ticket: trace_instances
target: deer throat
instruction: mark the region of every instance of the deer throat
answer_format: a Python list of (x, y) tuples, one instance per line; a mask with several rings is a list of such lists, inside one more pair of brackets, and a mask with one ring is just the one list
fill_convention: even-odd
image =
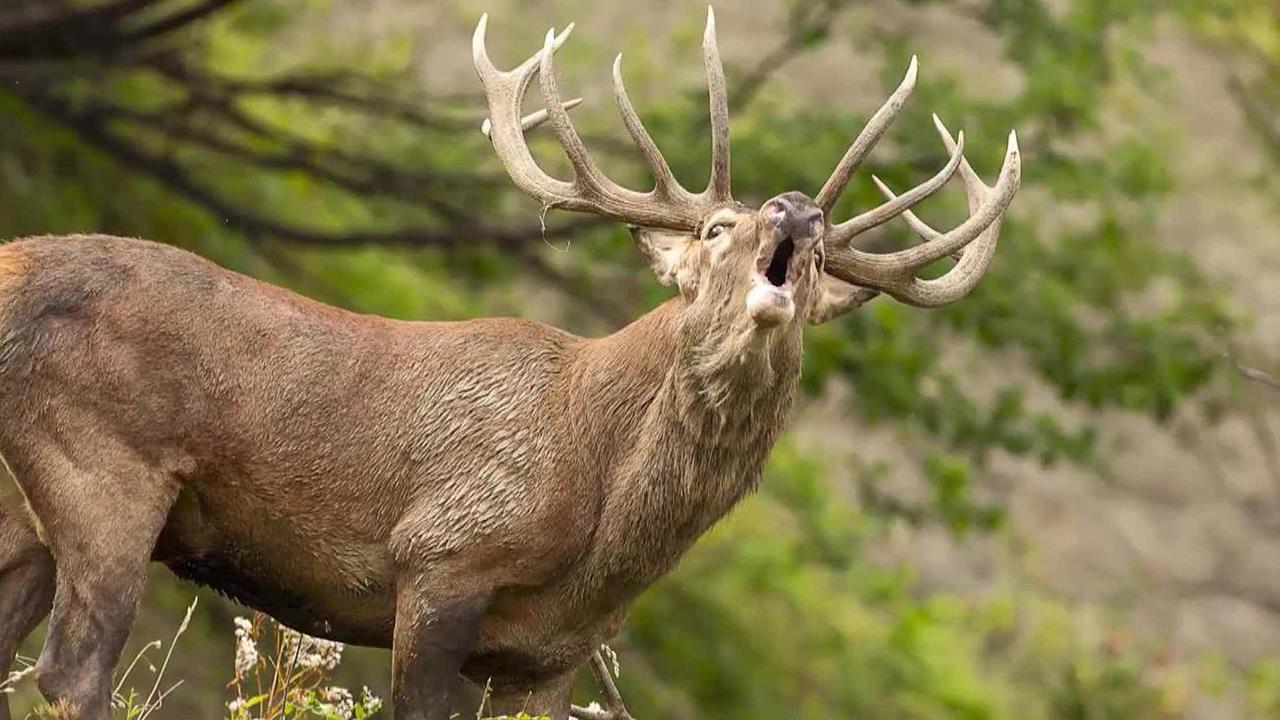
[(668, 535), (680, 553), (758, 484), (769, 452), (789, 422), (800, 373), (801, 347), (798, 327), (789, 335), (784, 327), (761, 333), (752, 327), (724, 336), (703, 335), (696, 341), (691, 340), (680, 353), (658, 404), (654, 436), (661, 438), (650, 447), (646, 463), (657, 471), (646, 480), (654, 491), (649, 497), (656, 502), (655, 524), (670, 523)]
[(614, 456), (605, 471), (603, 504), (592, 550), (568, 583), (578, 600), (594, 608), (623, 608), (645, 587), (672, 568), (699, 536), (758, 485), (766, 457), (787, 423), (798, 384), (801, 353), (799, 327), (789, 336), (783, 326), (763, 335), (750, 328), (726, 326), (720, 333), (690, 318), (684, 304), (677, 301), (660, 308), (629, 331), (646, 340), (617, 355), (611, 362), (635, 362), (647, 354), (642, 348), (657, 348), (650, 358), (653, 384), (623, 425), (608, 430), (610, 437), (627, 437), (630, 441)]
[(788, 421), (799, 371), (782, 374), (776, 359), (771, 363), (772, 381), (758, 385), (744, 382), (749, 378), (759, 383), (763, 370), (755, 367), (744, 377), (741, 368), (717, 368), (709, 375), (706, 365), (674, 372), (650, 407), (639, 438), (619, 467), (619, 475), (606, 500), (593, 551), (585, 566), (580, 592), (596, 608), (621, 608), (662, 575), (670, 571), (698, 538), (759, 484), (766, 458)]
[(795, 325), (761, 329), (746, 315), (738, 314), (732, 321), (717, 324), (691, 323), (686, 325), (673, 371), (672, 384), (677, 415), (687, 431), (716, 444), (754, 443), (785, 424), (799, 379), (802, 350), (800, 327)]

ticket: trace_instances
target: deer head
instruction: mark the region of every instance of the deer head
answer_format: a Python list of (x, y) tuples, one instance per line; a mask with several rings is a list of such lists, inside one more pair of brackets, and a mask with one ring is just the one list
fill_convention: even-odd
[[(914, 87), (918, 66), (914, 57), (902, 83), (858, 135), (814, 199), (798, 191), (783, 193), (754, 210), (734, 200), (731, 195), (729, 121), (726, 87), (716, 39), (714, 13), (709, 9), (703, 44), (710, 99), (712, 154), (710, 178), (705, 190), (694, 194), (680, 185), (631, 104), (622, 79), (620, 54), (613, 65), (614, 93), (624, 124), (655, 180), (653, 190), (642, 192), (624, 188), (603, 174), (591, 158), (567, 111), (580, 101), (562, 101), (554, 70), (554, 53), (570, 35), (572, 24), (559, 35), (549, 30), (542, 50), (509, 72), (495, 68), (484, 45), (487, 17), (482, 17), (473, 37), (474, 62), (486, 92), (491, 115), (484, 126), (500, 159), (515, 184), (550, 208), (590, 213), (626, 222), (661, 282), (676, 286), (692, 306), (733, 306), (763, 329), (804, 321), (819, 323), (839, 316), (883, 292), (903, 302), (928, 307), (949, 303), (969, 293), (987, 269), (995, 248), (1002, 216), (1019, 187), (1020, 161), (1015, 134), (1010, 134), (1006, 157), (995, 186), (985, 186), (963, 157), (963, 132), (954, 138), (935, 115), (935, 124), (951, 158), (937, 174), (922, 184), (898, 195), (875, 179), (887, 202), (848, 220), (833, 224), (829, 213), (854, 173), (901, 110)], [(969, 194), (970, 218), (947, 232), (936, 231), (915, 216), (909, 209), (944, 186), (959, 171)], [(874, 255), (851, 247), (856, 236), (901, 215), (926, 242), (898, 252)], [(572, 166), (575, 179), (567, 182), (550, 176), (534, 162), (524, 133), (548, 119)], [(536, 74), (546, 109), (522, 119), (519, 105)], [(926, 280), (915, 276), (922, 268), (949, 255), (959, 260), (943, 277)]]

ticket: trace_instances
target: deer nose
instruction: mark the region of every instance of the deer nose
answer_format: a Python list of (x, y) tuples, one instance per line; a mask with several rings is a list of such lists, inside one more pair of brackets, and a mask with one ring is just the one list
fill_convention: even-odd
[(813, 200), (801, 193), (793, 191), (779, 195), (765, 203), (762, 209), (766, 221), (776, 228), (781, 237), (789, 237), (798, 245), (804, 246), (816, 242), (824, 227), (825, 221), (823, 211)]

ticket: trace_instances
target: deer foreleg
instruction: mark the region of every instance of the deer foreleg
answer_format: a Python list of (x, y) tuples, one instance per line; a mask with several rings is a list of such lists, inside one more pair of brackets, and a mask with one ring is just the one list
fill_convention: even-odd
[(459, 695), (462, 681), (460, 670), (476, 638), (488, 601), (488, 594), (453, 594), (445, 592), (438, 582), (423, 576), (414, 576), (400, 581), (397, 591), (397, 609), (393, 645), (393, 694), (396, 720), (447, 720), (452, 716), (451, 707)]

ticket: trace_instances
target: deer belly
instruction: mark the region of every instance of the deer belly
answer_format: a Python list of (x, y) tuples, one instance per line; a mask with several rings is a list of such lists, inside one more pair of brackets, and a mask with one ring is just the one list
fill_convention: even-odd
[[(531, 633), (515, 636), (509, 636), (495, 642), (494, 638), (484, 638), (467, 658), (462, 668), (462, 675), (481, 686), (489, 680), (496, 686), (519, 685), (535, 685), (573, 671), (582, 665), (601, 641), (596, 633), (546, 635), (533, 628), (523, 628)], [(529, 642), (535, 637), (540, 637), (540, 642)]]
[(244, 605), (267, 614), (294, 629), (315, 636), (358, 645), (389, 647), (394, 623), (394, 581), (389, 562), (382, 547), (331, 537), (326, 541), (304, 541), (286, 518), (271, 515), (246, 525), (242, 516), (236, 522), (223, 517), (207, 504), (181, 496), (161, 534), (153, 556), (181, 578), (211, 588)]
[(313, 594), (299, 591), (297, 587), (272, 581), (269, 576), (247, 569), (225, 554), (197, 556), (168, 556), (161, 561), (181, 578), (213, 589), (250, 608), (265, 613), (283, 624), (306, 634), (350, 644), (389, 648), (393, 626), (394, 598), (367, 594), (345, 598), (350, 603), (345, 603), (327, 593)]

